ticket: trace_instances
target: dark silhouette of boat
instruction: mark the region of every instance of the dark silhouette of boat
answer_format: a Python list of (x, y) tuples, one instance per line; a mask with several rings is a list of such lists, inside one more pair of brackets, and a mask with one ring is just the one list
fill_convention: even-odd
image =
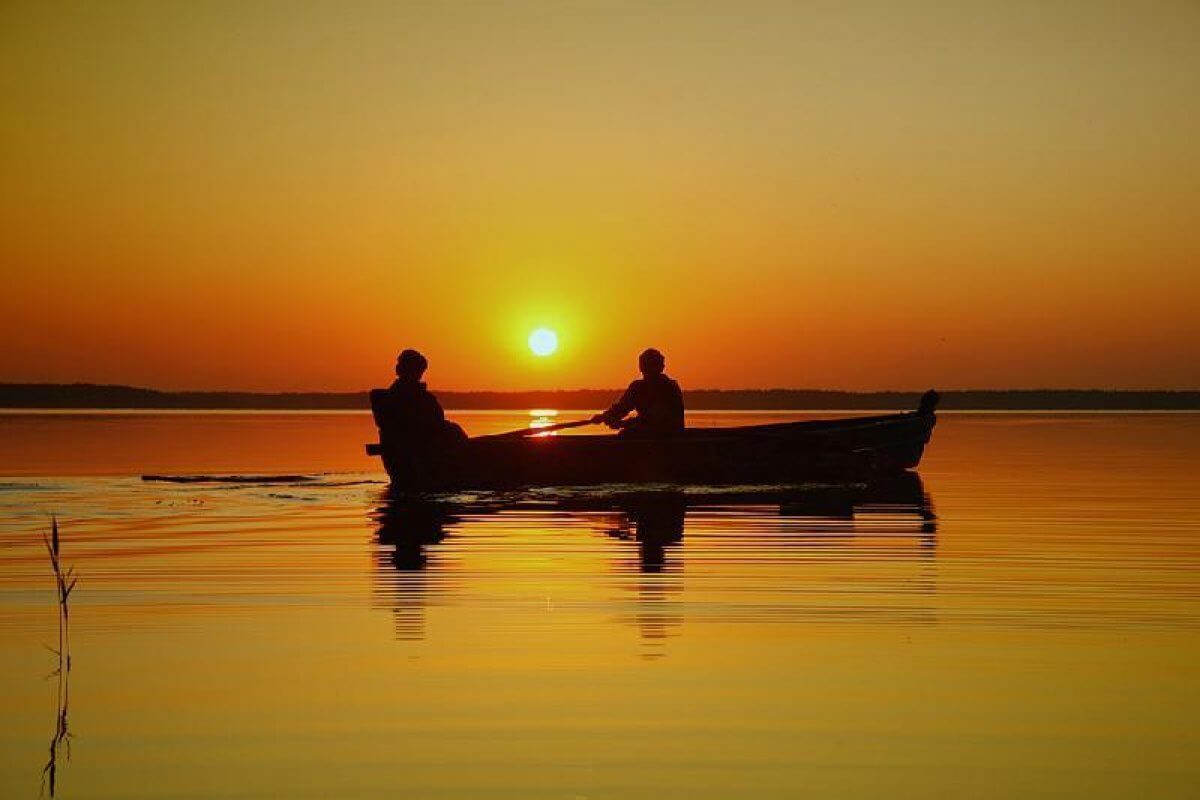
[[(822, 479), (871, 480), (916, 468), (933, 431), (938, 394), (930, 389), (915, 411), (884, 415), (723, 428), (694, 428), (668, 437), (648, 438), (607, 435), (551, 436), (484, 435), (438, 447), (408, 447), (401, 441), (390, 441), (381, 430), (381, 444), (367, 444), (367, 453), (380, 456), (394, 487), (426, 490), (651, 483), (698, 484), (769, 484)], [(387, 418), (387, 392), (378, 389), (370, 394), (377, 425)]]

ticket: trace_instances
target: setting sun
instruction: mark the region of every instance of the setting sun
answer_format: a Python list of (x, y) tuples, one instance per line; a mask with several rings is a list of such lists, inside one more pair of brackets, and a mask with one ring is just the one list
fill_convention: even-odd
[(558, 338), (555, 331), (545, 328), (538, 328), (531, 332), (528, 339), (528, 345), (533, 354), (540, 357), (548, 356), (554, 353), (558, 347)]

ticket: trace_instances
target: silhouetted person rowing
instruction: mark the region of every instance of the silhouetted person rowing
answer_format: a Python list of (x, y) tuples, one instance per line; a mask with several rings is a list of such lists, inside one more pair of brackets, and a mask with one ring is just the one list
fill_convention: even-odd
[(406, 349), (398, 356), (395, 368), (396, 379), (387, 390), (372, 398), (380, 428), (381, 443), (393, 442), (415, 450), (426, 449), (464, 441), (467, 437), (461, 427), (445, 419), (444, 411), (436, 397), (427, 388), (421, 379), (428, 366), (426, 358), (416, 350)]
[[(607, 410), (594, 418), (613, 428), (622, 430), (622, 435), (643, 436), (670, 435), (684, 430), (684, 406), (682, 392), (678, 384), (665, 374), (665, 358), (657, 349), (649, 348), (639, 355), (639, 367), (643, 377), (632, 382), (620, 399)], [(637, 412), (635, 417), (627, 418), (631, 412)]]

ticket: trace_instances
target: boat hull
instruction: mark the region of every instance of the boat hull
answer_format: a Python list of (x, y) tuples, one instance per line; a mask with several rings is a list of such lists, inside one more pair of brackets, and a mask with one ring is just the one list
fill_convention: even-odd
[(380, 456), (394, 486), (404, 488), (439, 490), (466, 488), (488, 489), (533, 486), (561, 486), (617, 483), (732, 484), (783, 483), (818, 479), (863, 479), (901, 472), (918, 466), (936, 421), (931, 409), (910, 413), (735, 428), (690, 429), (670, 438), (634, 438), (615, 435), (595, 436), (479, 437), (433, 452), (417, 454), (398, 446), (374, 445), (367, 450)]

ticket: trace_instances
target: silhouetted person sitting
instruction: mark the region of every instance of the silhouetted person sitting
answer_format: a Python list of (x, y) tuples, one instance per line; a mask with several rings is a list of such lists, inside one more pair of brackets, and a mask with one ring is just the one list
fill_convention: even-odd
[(398, 357), (395, 369), (397, 378), (376, 402), (376, 418), (380, 428), (381, 443), (397, 442), (410, 449), (423, 449), (455, 443), (467, 438), (461, 427), (447, 420), (440, 404), (421, 379), (428, 366), (426, 358), (416, 350), (406, 349)]
[[(652, 348), (644, 351), (639, 358), (639, 367), (643, 377), (632, 382), (619, 400), (605, 412), (596, 416), (596, 421), (602, 421), (611, 428), (622, 429), (622, 435), (647, 436), (668, 435), (680, 432), (684, 429), (684, 405), (681, 389), (674, 380), (665, 375), (665, 357), (657, 350)], [(635, 411), (637, 416), (626, 419), (627, 415)]]

